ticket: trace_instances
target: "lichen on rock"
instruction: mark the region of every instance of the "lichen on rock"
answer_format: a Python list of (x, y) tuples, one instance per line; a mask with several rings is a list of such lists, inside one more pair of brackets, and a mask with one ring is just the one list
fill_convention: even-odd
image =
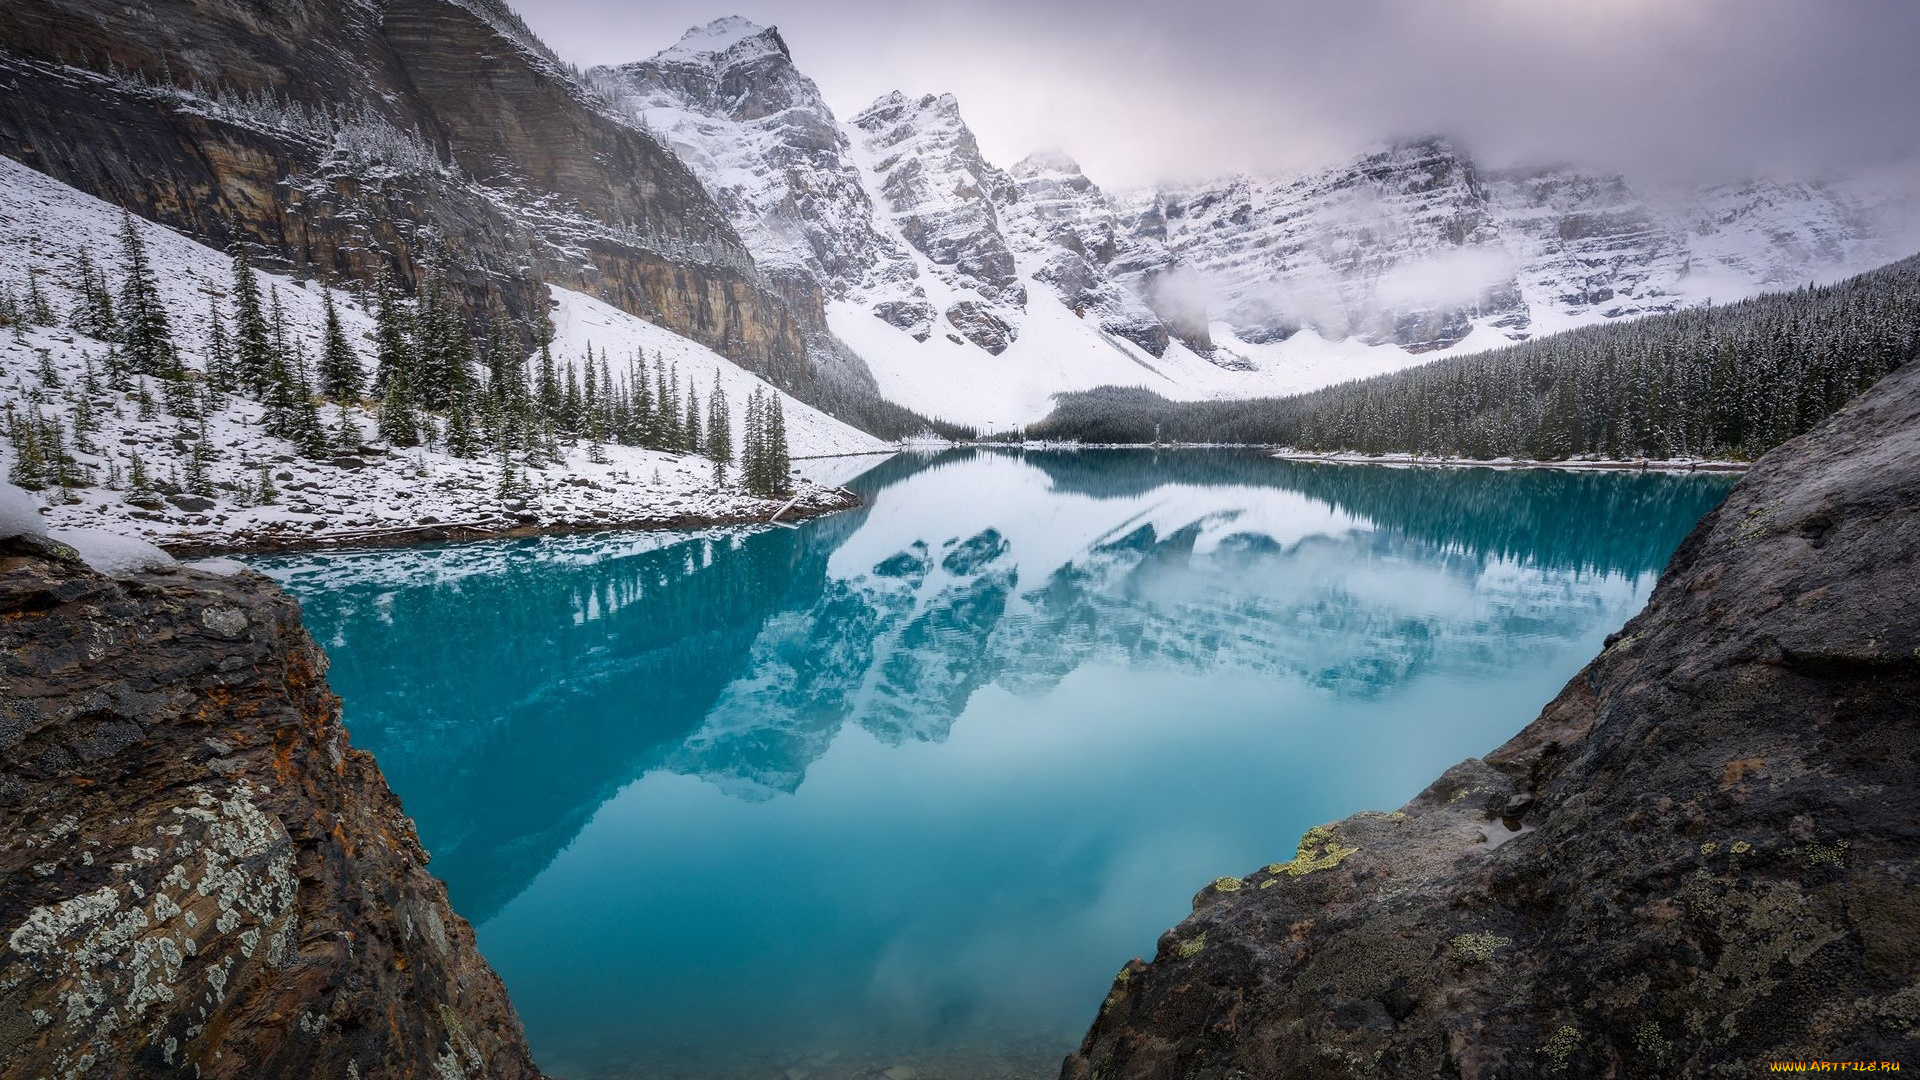
[(296, 604), (262, 577), (132, 571), (111, 581), (41, 545), (0, 540), (0, 739), (0, 1078), (42, 1080), (181, 1075), (220, 1080), (273, 1076), (443, 1077), (448, 1053), (460, 1077), (538, 1078), (505, 991), (474, 948), (471, 929), (448, 908), (443, 886), (425, 871), (426, 855), (370, 758), (346, 744), (337, 701), (324, 687), (324, 658), (299, 626)]

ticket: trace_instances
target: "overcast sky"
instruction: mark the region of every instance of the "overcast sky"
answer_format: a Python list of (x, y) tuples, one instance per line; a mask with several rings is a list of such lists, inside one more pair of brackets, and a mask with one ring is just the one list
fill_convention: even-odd
[(1064, 149), (1103, 185), (1124, 186), (1244, 170), (1281, 170), (1329, 162), (1382, 138), (1433, 131), (1457, 134), (1484, 161), (1577, 159), (1626, 170), (1642, 178), (1712, 179), (1765, 172), (1791, 175), (1920, 155), (1920, 0), (971, 0), (511, 0), (559, 53), (584, 65), (642, 59), (673, 43), (687, 27), (733, 13), (776, 27), (842, 119), (888, 90), (954, 92), (989, 157), (1004, 167), (1034, 149)]

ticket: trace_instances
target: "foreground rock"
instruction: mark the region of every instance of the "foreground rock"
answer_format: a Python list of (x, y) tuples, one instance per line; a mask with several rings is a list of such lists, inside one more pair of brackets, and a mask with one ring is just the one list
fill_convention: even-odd
[(1397, 814), (1364, 814), (1307, 833), (1292, 860), (1207, 887), (1189, 919), (1162, 938), (1153, 963), (1124, 968), (1064, 1078), (1456, 1076), (1460, 1077), (1754, 1075), (1773, 1061), (1920, 1061), (1920, 642), (1920, 365), (1908, 365), (1810, 434), (1771, 452), (1681, 546), (1648, 608), (1530, 726), (1487, 758), (1457, 765)]
[(476, 951), (470, 927), (452, 911), (409, 822), (370, 756), (350, 747), (323, 675), (326, 660), (299, 625), (297, 605), (263, 578), (174, 571), (107, 579), (44, 539), (0, 540), (0, 1078), (117, 1077), (537, 1078), (504, 988)]

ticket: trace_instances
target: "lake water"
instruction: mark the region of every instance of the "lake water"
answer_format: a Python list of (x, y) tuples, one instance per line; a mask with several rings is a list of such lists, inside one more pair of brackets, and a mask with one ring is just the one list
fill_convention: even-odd
[(301, 597), (312, 634), (328, 649), (353, 740), (374, 752), (523, 1017), (541, 1066), (560, 1077), (969, 1077), (1050, 1077), (1091, 1020), (1114, 972), (1188, 912), (1191, 895), (1212, 879), (1288, 858), (1305, 828), (1367, 808), (1394, 809), (1455, 761), (1490, 750), (1522, 727), (1645, 601), (1659, 568), (1731, 479), (1622, 473), (1403, 469), (1290, 463), (1240, 452), (956, 453), (891, 459), (851, 484), (866, 507), (795, 528), (569, 537), (256, 560)]

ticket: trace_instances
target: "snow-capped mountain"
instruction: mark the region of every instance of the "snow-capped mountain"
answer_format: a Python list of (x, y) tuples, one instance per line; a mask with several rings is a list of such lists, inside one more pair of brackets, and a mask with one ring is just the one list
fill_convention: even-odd
[(1221, 306), (1216, 316), (1232, 325), (1244, 341), (1258, 343), (1282, 340), (1307, 326), (1332, 339), (1358, 338), (1370, 344), (1395, 344), (1417, 353), (1445, 348), (1464, 340), (1478, 319), (1517, 331), (1527, 327), (1527, 310), (1512, 285), (1511, 262), (1476, 170), (1444, 139), (1399, 144), (1334, 170), (1286, 180), (1240, 177), (1194, 189), (1154, 194), (1148, 220), (1165, 230), (1167, 246), (1182, 257)]
[(1399, 141), (1330, 168), (1295, 177), (1243, 177), (1143, 192), (1107, 193), (1061, 153), (1034, 154), (1005, 170), (985, 158), (954, 96), (887, 94), (842, 122), (799, 68), (777, 30), (732, 17), (698, 27), (658, 56), (593, 75), (681, 155), (728, 213), (765, 274), (826, 296), (830, 331), (870, 368), (883, 396), (926, 414), (996, 430), (1038, 420), (1058, 392), (1135, 384), (1176, 400), (1292, 393), (1596, 321), (1652, 313), (1860, 271), (1901, 253), (1881, 241), (1870, 199), (1827, 184), (1767, 182), (1651, 196), (1617, 176), (1566, 167), (1485, 170), (1448, 138)]
[(810, 79), (798, 72), (778, 31), (729, 17), (690, 31), (680, 42), (649, 60), (594, 72), (595, 82), (611, 91), (695, 170), (749, 243), (762, 272), (777, 277), (800, 275), (832, 299), (852, 298), (876, 304), (919, 296), (913, 280), (919, 272), (897, 238), (876, 228), (872, 203), (850, 156), (850, 140)]
[(1637, 190), (1622, 176), (1564, 166), (1482, 170), (1451, 140), (1432, 138), (1395, 144), (1336, 167), (1290, 180), (1237, 177), (1210, 184), (1134, 195), (1137, 232), (1160, 239), (1202, 279), (1222, 318), (1246, 342), (1277, 341), (1307, 326), (1330, 338), (1352, 337), (1422, 353), (1457, 347), (1478, 327), (1493, 327), (1511, 340), (1608, 319), (1667, 311), (1860, 272), (1904, 254), (1884, 243), (1874, 206), (1834, 185), (1764, 180), (1655, 195)]

